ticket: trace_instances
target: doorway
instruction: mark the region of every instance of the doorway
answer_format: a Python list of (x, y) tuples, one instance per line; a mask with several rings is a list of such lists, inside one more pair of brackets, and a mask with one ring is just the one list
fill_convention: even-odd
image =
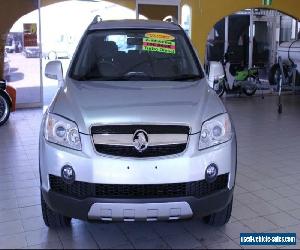
[(136, 3), (137, 4), (136, 9), (136, 13), (137, 19), (139, 19), (141, 15), (145, 16), (150, 19), (155, 20), (171, 20), (177, 23), (180, 23), (181, 14), (180, 11), (180, 0), (151, 0), (153, 1), (145, 0), (137, 0)]
[[(43, 88), (43, 102), (45, 108), (51, 103), (59, 88), (57, 81), (49, 79), (44, 76), (45, 67), (50, 61), (57, 60), (61, 62), (62, 64), (64, 76), (66, 76), (71, 62), (80, 40), (86, 29), (95, 17), (98, 14), (104, 22), (106, 20), (131, 19), (135, 19), (136, 15), (135, 11), (114, 3), (108, 1), (94, 0), (77, 1), (73, 0), (51, 4), (41, 8), (42, 36), (42, 66)], [(42, 3), (47, 1), (45, 0), (41, 0)]]
[(275, 63), (276, 59), (276, 47), (278, 39), (276, 31), (277, 26), (276, 15), (272, 15), (270, 12), (268, 15), (253, 15), (252, 20), (252, 24), (250, 24), (252, 29), (253, 38), (250, 38), (250, 42), (253, 46), (249, 48), (253, 51), (250, 51), (250, 55), (252, 55), (252, 61), (253, 62), (249, 61), (249, 65), (258, 67), (268, 69)]
[(239, 68), (250, 68), (255, 66), (260, 68), (260, 78), (263, 80), (267, 80), (270, 69), (276, 62), (277, 58), (277, 50), (280, 44), (285, 41), (290, 41), (297, 38), (299, 27), (298, 21), (293, 18), (282, 13), (276, 10), (258, 9), (247, 9), (235, 13), (229, 16), (225, 17), (216, 24), (209, 34), (207, 39), (206, 60), (206, 65), (211, 61), (220, 61), (224, 54), (228, 51), (230, 55), (229, 59), (231, 64)]
[(4, 73), (4, 77), (7, 81), (8, 85), (16, 89), (16, 104), (17, 108), (39, 107), (42, 106), (42, 87), (41, 82), (40, 59), (40, 22), (39, 11), (35, 10), (23, 16), (17, 20), (11, 28), (6, 38), (5, 49), (5, 65), (6, 70)]

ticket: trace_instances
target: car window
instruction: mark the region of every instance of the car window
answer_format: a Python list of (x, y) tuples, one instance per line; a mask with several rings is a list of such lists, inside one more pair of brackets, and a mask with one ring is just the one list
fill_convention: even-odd
[(122, 81), (129, 80), (143, 80), (147, 81), (164, 80), (168, 81), (173, 80), (188, 80), (199, 79), (203, 77), (201, 68), (186, 36), (183, 31), (131, 30), (124, 30), (120, 31), (114, 30), (109, 31), (96, 31), (88, 33), (80, 46), (71, 68), (70, 77), (74, 79), (83, 81), (108, 80), (118, 80)]

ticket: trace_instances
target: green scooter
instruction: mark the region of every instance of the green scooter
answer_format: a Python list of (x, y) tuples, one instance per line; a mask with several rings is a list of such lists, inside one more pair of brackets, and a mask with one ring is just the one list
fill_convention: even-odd
[(225, 54), (220, 63), (222, 64), (224, 72), (224, 79), (216, 84), (214, 85), (214, 89), (217, 93), (220, 97), (221, 96), (226, 92), (228, 93), (233, 92), (238, 92), (239, 94), (244, 93), (248, 96), (252, 96), (256, 93), (258, 84), (262, 84), (259, 78), (259, 73), (258, 68), (256, 68), (246, 69), (241, 71), (237, 71), (235, 75), (232, 75), (230, 71), (230, 66), (231, 66), (229, 61), (228, 58), (229, 53), (225, 53)]

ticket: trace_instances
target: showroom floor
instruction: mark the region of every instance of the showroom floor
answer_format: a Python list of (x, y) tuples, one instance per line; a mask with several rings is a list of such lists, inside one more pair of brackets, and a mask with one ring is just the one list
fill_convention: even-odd
[(239, 234), (249, 232), (295, 232), (300, 238), (300, 100), (300, 96), (284, 96), (284, 113), (279, 117), (276, 107), (277, 97), (268, 97), (264, 100), (258, 97), (252, 98), (232, 98), (225, 100), (227, 106), (234, 119), (238, 138), (238, 170), (234, 201), (233, 215), (229, 224), (220, 228), (210, 227), (195, 219), (186, 221), (170, 222), (138, 223), (90, 223), (74, 220), (71, 229), (54, 231), (46, 229), (41, 216), (38, 169), (38, 137), (42, 110), (20, 110), (13, 114), (8, 124), (0, 128), (0, 248), (139, 248), (239, 248)]

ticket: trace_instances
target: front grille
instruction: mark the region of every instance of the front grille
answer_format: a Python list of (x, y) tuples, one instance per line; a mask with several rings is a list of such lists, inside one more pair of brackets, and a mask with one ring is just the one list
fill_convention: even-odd
[[(133, 145), (133, 141), (129, 140), (126, 146), (122, 145), (98, 144), (95, 143), (95, 148), (98, 153), (107, 155), (123, 157), (145, 158), (148, 157), (159, 157), (178, 154), (184, 152), (187, 146), (187, 142), (183, 144), (177, 144), (153, 145), (149, 146), (145, 151), (139, 152)], [(189, 135), (190, 131), (189, 126), (169, 125), (106, 125), (102, 126), (92, 126), (91, 131), (92, 136), (97, 135), (131, 135), (133, 136), (136, 132), (140, 130), (145, 131), (149, 135), (153, 134), (158, 135)]]
[(133, 157), (137, 158), (154, 157), (158, 157), (172, 155), (182, 153), (186, 148), (186, 144), (179, 144), (177, 145), (167, 145), (148, 147), (146, 151), (141, 152), (137, 151), (134, 147), (119, 146), (103, 145), (95, 145), (97, 152), (108, 155), (124, 157)]
[(92, 126), (91, 131), (92, 135), (97, 134), (133, 134), (138, 130), (143, 130), (150, 134), (189, 134), (190, 130), (188, 126), (170, 125), (106, 125), (104, 126)]
[(205, 180), (186, 183), (170, 184), (148, 185), (124, 185), (102, 184), (93, 184), (77, 181), (70, 185), (64, 182), (61, 177), (50, 175), (49, 177), (51, 190), (57, 193), (70, 196), (78, 199), (93, 198), (99, 198), (138, 199), (163, 198), (185, 197), (192, 196), (198, 198), (205, 196), (226, 188), (228, 183), (228, 174), (220, 175), (214, 183), (209, 184)]

